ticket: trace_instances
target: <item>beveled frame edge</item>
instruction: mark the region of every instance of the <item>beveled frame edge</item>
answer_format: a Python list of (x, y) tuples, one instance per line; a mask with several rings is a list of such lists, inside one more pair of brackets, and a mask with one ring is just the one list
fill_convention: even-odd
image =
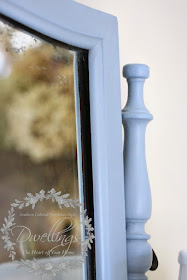
[(94, 206), (95, 229), (96, 267), (96, 276), (97, 280), (127, 280), (125, 209), (124, 183), (123, 172), (122, 125), (121, 110), (120, 80), (119, 61), (118, 30), (117, 19), (113, 16), (104, 13), (87, 7), (71, 0), (39, 0), (35, 1), (31, 0), (0, 0), (0, 13), (24, 25), (50, 37), (71, 45), (89, 50), (90, 99), (91, 123), (93, 178)]

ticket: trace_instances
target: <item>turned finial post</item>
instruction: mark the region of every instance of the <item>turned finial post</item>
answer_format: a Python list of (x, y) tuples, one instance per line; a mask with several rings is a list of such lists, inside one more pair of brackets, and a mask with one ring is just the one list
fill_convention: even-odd
[(186, 280), (187, 278), (187, 250), (181, 250), (179, 253), (178, 261), (180, 265), (179, 277), (178, 280)]
[(147, 171), (145, 155), (145, 133), (146, 127), (149, 121), (152, 120), (152, 116), (146, 108), (144, 104), (143, 95), (143, 88), (145, 79), (149, 77), (149, 67), (142, 64), (129, 64), (123, 67), (123, 76), (127, 79), (128, 87), (128, 99), (126, 105), (122, 111), (122, 117), (125, 137), (124, 138), (124, 180), (126, 207), (127, 245), (127, 250), (128, 280), (146, 280), (147, 278), (145, 274), (151, 266), (152, 262), (152, 251), (151, 247), (147, 241), (150, 237), (147, 233), (146, 235), (144, 228), (146, 223), (150, 218), (151, 214), (151, 195), (149, 181)]

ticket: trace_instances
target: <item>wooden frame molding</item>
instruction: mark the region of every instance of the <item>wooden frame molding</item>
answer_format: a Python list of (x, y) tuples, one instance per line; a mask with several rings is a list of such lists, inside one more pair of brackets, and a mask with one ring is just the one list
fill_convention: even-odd
[(125, 204), (124, 188), (122, 134), (121, 123), (122, 123), (121, 110), (120, 78), (119, 63), (118, 30), (118, 25), (115, 17), (87, 7), (71, 0), (39, 0), (35, 1), (31, 0), (0, 0), (0, 13), (40, 33), (57, 40), (73, 46), (89, 50), (89, 80), (91, 123), (92, 158), (93, 176), (93, 186), (94, 206), (95, 228), (96, 276), (96, 280), (127, 280), (126, 249)]

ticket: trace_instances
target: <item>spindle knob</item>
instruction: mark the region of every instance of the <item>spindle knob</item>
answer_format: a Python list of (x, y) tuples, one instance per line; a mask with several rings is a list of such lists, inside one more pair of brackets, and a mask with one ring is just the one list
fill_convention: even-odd
[(123, 76), (128, 79), (131, 78), (139, 78), (146, 79), (148, 78), (150, 73), (149, 68), (147, 65), (143, 64), (128, 64), (123, 67)]
[(187, 278), (187, 250), (181, 250), (179, 253), (178, 261), (180, 265), (179, 280), (186, 280)]

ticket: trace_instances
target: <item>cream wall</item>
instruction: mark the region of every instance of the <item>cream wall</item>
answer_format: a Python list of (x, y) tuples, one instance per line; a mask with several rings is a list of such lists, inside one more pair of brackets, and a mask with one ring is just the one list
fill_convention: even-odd
[[(145, 101), (148, 108), (154, 116), (154, 120), (148, 126), (146, 139), (147, 161), (153, 199), (153, 205), (152, 218), (147, 227), (147, 232), (153, 235), (150, 242), (157, 253), (160, 264), (159, 269), (155, 272), (148, 272), (149, 280), (177, 280), (179, 267), (177, 261), (178, 253), (180, 249), (187, 248), (187, 123), (187, 86), (186, 82), (187, 78), (187, 0), (181, 0), (83, 0), (79, 0), (79, 2), (115, 15), (118, 17), (119, 27), (120, 57), (121, 69), (124, 64), (137, 62), (148, 64), (151, 70), (151, 77), (146, 81), (145, 92)], [(126, 88), (124, 80), (122, 80), (122, 95), (124, 101)]]

